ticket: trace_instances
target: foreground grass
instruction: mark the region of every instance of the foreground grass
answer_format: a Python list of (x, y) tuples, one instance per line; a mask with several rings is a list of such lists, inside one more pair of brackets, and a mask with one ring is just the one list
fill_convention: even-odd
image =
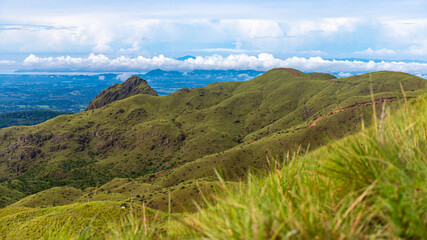
[[(305, 155), (297, 153), (285, 156), (283, 162), (272, 160), (270, 173), (249, 175), (248, 180), (236, 186), (224, 183), (217, 191), (214, 201), (206, 200), (199, 213), (169, 216), (139, 207), (125, 212), (116, 204), (109, 210), (93, 202), (94, 209), (106, 211), (114, 218), (105, 218), (101, 221), (84, 218), (85, 224), (75, 218), (69, 224), (57, 215), (65, 215), (63, 209), (74, 208), (67, 206), (35, 210), (20, 209), (21, 213), (9, 214), (0, 212), (0, 221), (7, 219), (9, 224), (1, 226), (20, 226), (14, 236), (19, 240), (19, 231), (27, 231), (29, 225), (43, 233), (43, 239), (220, 239), (425, 239), (427, 235), (427, 134), (427, 97), (411, 100), (392, 115), (384, 109), (379, 119), (375, 119), (373, 126), (357, 134), (332, 143)], [(45, 230), (51, 220), (58, 224), (58, 218), (64, 227)], [(46, 217), (33, 217), (34, 213), (55, 211), (60, 212)], [(25, 221), (26, 215), (31, 215), (30, 220)]]
[[(363, 239), (371, 238), (380, 239), (427, 239), (427, 164), (427, 103), (425, 97), (416, 101), (412, 101), (403, 107), (394, 116), (375, 120), (375, 126), (360, 133), (329, 145), (305, 156), (286, 156), (282, 165), (273, 164), (272, 172), (263, 177), (250, 176), (247, 183), (242, 183), (238, 190), (224, 187), (225, 194), (217, 198), (216, 204), (210, 204), (203, 210), (186, 220), (187, 230), (181, 233), (197, 237), (205, 237), (211, 239)], [(383, 116), (391, 115), (384, 110)]]

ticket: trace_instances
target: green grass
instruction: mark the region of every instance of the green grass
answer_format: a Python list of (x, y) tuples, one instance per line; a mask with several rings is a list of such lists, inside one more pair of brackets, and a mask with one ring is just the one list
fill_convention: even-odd
[(120, 222), (109, 226), (105, 239), (281, 239), (424, 239), (427, 233), (425, 227), (427, 223), (427, 150), (427, 97), (412, 100), (392, 115), (385, 109), (381, 118), (373, 120), (375, 124), (359, 133), (334, 142), (307, 154), (289, 154), (283, 157), (283, 162), (270, 160), (270, 172), (263, 175), (250, 174), (247, 180), (237, 185), (231, 185), (225, 182), (217, 188), (217, 194), (207, 199), (197, 213), (174, 216), (169, 220), (153, 221), (146, 229), (143, 220), (129, 216)]
[[(240, 181), (246, 178), (245, 174), (252, 168), (264, 169), (267, 165), (266, 156), (280, 156), (301, 146), (301, 152), (305, 152), (308, 146), (313, 150), (326, 144), (328, 139), (336, 140), (360, 130), (360, 123), (363, 119), (368, 127), (370, 123), (371, 107), (361, 107), (326, 116), (313, 127), (307, 127), (315, 118), (341, 108), (371, 100), (371, 86), (376, 98), (402, 97), (401, 83), (408, 97), (415, 97), (424, 93), (426, 88), (425, 80), (408, 74), (396, 72), (381, 72), (337, 79), (328, 74), (296, 72), (301, 76), (297, 76), (287, 69), (274, 69), (250, 81), (211, 84), (203, 88), (182, 89), (172, 94), (162, 97), (141, 94), (114, 101), (103, 107), (72, 115), (60, 116), (35, 126), (25, 127), (12, 127), (0, 130), (0, 189), (8, 192), (4, 200), (0, 199), (2, 206), (10, 204), (26, 196), (18, 205), (36, 207), (56, 206), (72, 202), (109, 200), (129, 202), (132, 196), (143, 196), (149, 206), (163, 209), (167, 206), (166, 193), (170, 191), (174, 199), (187, 208), (192, 202), (184, 197), (195, 193), (196, 179), (208, 188), (214, 180), (216, 168), (227, 181)], [(62, 187), (73, 187), (79, 197), (68, 197), (61, 195)], [(120, 181), (117, 187), (109, 189), (109, 183), (114, 183), (115, 179), (132, 179), (131, 183)], [(169, 170), (149, 183), (145, 181), (166, 170)], [(400, 104), (396, 101), (386, 105), (397, 109)], [(377, 115), (381, 115), (381, 106), (377, 105)], [(185, 208), (173, 207), (174, 212)], [(122, 85), (117, 85), (113, 89), (120, 89)]]
[[(235, 184), (231, 184), (220, 179), (223, 183), (214, 188), (215, 195), (203, 190), (205, 198), (197, 213), (171, 214), (171, 194), (167, 193), (168, 207), (164, 211), (169, 213), (153, 211), (140, 204), (129, 204), (122, 202), (99, 202), (80, 203), (59, 207), (37, 208), (11, 207), (0, 209), (0, 234), (3, 238), (18, 239), (25, 235), (29, 239), (43, 236), (48, 239), (252, 239), (425, 239), (427, 219), (427, 96), (409, 101), (399, 108), (394, 108), (393, 113), (386, 107), (372, 120), (374, 124), (358, 133), (330, 143), (309, 153), (304, 153), (300, 150), (269, 161), (269, 172), (249, 174), (246, 181)], [(124, 179), (117, 179), (102, 187), (111, 191), (122, 185), (137, 186), (137, 183)], [(120, 206), (127, 206), (124, 211)]]
[[(159, 233), (161, 229), (155, 229), (152, 223), (154, 220), (157, 224), (164, 223), (167, 219), (164, 213), (151, 210), (141, 205), (132, 205), (122, 202), (105, 201), (101, 202), (78, 203), (59, 207), (39, 208), (10, 208), (0, 209), (0, 239), (104, 239), (107, 235), (109, 239), (119, 239), (116, 234), (125, 235), (127, 231), (133, 234), (152, 236)], [(134, 233), (135, 227), (139, 227), (139, 231)]]
[[(263, 177), (250, 175), (247, 182), (241, 184), (239, 189), (224, 187), (224, 193), (219, 196), (214, 204), (208, 204), (205, 209), (187, 219), (187, 230), (182, 233), (193, 238), (204, 237), (211, 239), (366, 239), (424, 239), (427, 235), (427, 153), (427, 105), (426, 96), (406, 105), (392, 116), (384, 119), (375, 119), (375, 125), (361, 133), (330, 144), (302, 157), (297, 153), (292, 156), (287, 156), (282, 164), (272, 164), (272, 172)], [(390, 115), (386, 110), (385, 115)]]
[(18, 191), (1, 186), (0, 187), (0, 208), (4, 207), (11, 204), (11, 203), (15, 202), (20, 199), (24, 197), (24, 194)]
[[(380, 118), (373, 118), (374, 124), (358, 133), (333, 142), (312, 152), (301, 154), (301, 151), (285, 155), (280, 162), (271, 158), (269, 171), (263, 174), (249, 174), (246, 181), (234, 185), (224, 181), (214, 189), (215, 194), (206, 194), (202, 205), (197, 213), (171, 214), (171, 197), (168, 196), (169, 207), (163, 212), (156, 212), (140, 204), (129, 204), (121, 202), (100, 202), (80, 203), (59, 207), (37, 208), (11, 207), (0, 209), (0, 237), (11, 239), (29, 238), (64, 239), (287, 239), (425, 239), (427, 218), (427, 95), (410, 101), (391, 113), (386, 107), (379, 113)], [(103, 187), (113, 190), (124, 184), (133, 185), (137, 184), (125, 179), (117, 179)]]
[[(6, 207), (9, 208), (24, 207), (37, 208), (45, 208), (66, 205), (79, 202), (80, 203), (103, 201), (118, 201), (139, 204), (144, 204), (148, 207), (168, 212), (169, 206), (173, 212), (193, 212), (197, 210), (193, 201), (201, 202), (202, 198), (201, 191), (206, 193), (212, 191), (219, 182), (212, 178), (207, 178), (195, 180), (189, 180), (173, 186), (165, 188), (155, 184), (143, 182), (136, 179), (122, 178), (116, 178), (106, 184), (96, 187), (90, 187), (83, 190), (70, 187), (54, 187), (25, 197), (14, 203)], [(17, 199), (21, 198), (23, 194), (14, 196)], [(17, 192), (10, 192), (11, 196)]]

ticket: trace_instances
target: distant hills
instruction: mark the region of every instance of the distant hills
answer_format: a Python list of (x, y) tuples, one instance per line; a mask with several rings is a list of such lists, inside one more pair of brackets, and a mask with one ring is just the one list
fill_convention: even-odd
[[(181, 211), (192, 206), (192, 199), (200, 198), (197, 194), (198, 185), (209, 190), (216, 180), (215, 169), (228, 181), (241, 180), (248, 171), (266, 168), (267, 156), (279, 156), (300, 148), (301, 152), (323, 145), (330, 139), (337, 139), (359, 130), (362, 120), (366, 126), (370, 124), (373, 97), (380, 116), (382, 103), (392, 107), (398, 106), (404, 95), (410, 99), (426, 92), (426, 80), (400, 72), (378, 72), (337, 79), (333, 75), (322, 73), (305, 73), (292, 69), (273, 69), (249, 81), (215, 83), (192, 89), (184, 88), (165, 96), (156, 96), (147, 82), (135, 77), (100, 94), (101, 104), (90, 110), (72, 115), (60, 116), (38, 125), (29, 127), (13, 127), (0, 130), (0, 189), (3, 193), (0, 205), (5, 206), (25, 196), (13, 206), (29, 207), (61, 205), (90, 199), (97, 200), (145, 201), (150, 207), (166, 210), (168, 203), (168, 193), (171, 194), (173, 211)], [(132, 95), (128, 93), (149, 93)], [(143, 92), (135, 91), (142, 87)]]
[[(72, 72), (50, 73), (42, 72), (38, 73), (0, 74), (0, 113), (19, 111), (36, 110), (68, 111), (75, 112), (80, 112), (87, 108), (88, 104), (103, 90), (115, 84), (125, 81), (132, 74), (128, 73), (80, 73)], [(214, 82), (241, 81), (251, 79), (263, 73), (260, 71), (214, 70), (198, 70), (183, 72), (155, 70), (145, 73), (134, 74), (146, 80), (150, 85), (160, 95), (166, 95), (172, 93), (181, 88), (191, 88), (202, 87)]]
[(33, 125), (41, 123), (46, 121), (52, 118), (65, 114), (73, 114), (70, 112), (53, 111), (45, 110), (34, 110), (30, 111), (20, 111), (0, 114), (0, 128), (11, 127), (9, 126), (29, 125)]

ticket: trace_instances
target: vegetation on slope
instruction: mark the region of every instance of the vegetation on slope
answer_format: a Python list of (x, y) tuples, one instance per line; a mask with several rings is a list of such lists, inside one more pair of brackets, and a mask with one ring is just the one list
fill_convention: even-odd
[(263, 177), (251, 175), (238, 189), (224, 187), (225, 194), (217, 198), (214, 204), (209, 204), (205, 209), (194, 215), (187, 221), (192, 237), (206, 237), (210, 239), (351, 239), (424, 239), (427, 235), (427, 150), (427, 99), (426, 95), (416, 101), (412, 101), (390, 118), (390, 111), (383, 112), (381, 116), (389, 116), (384, 119), (374, 119), (375, 125), (360, 133), (332, 143), (304, 156), (294, 155), (285, 157), (284, 162), (278, 166), (273, 164), (271, 173)]
[[(425, 80), (408, 74), (393, 72), (380, 72), (336, 80), (332, 75), (315, 73), (308, 74), (288, 69), (274, 69), (250, 81), (211, 84), (203, 88), (182, 89), (172, 94), (162, 97), (139, 94), (109, 104), (103, 107), (68, 116), (61, 116), (36, 126), (7, 128), (0, 131), (0, 186), (29, 195), (40, 192), (32, 201), (23, 200), (24, 206), (50, 206), (67, 204), (68, 200), (60, 195), (64, 188), (53, 188), (66, 186), (81, 190), (82, 195), (72, 201), (81, 201), (84, 196), (95, 195), (97, 200), (113, 200), (128, 201), (133, 194), (135, 201), (145, 201), (148, 206), (163, 209), (168, 205), (167, 191), (173, 192), (172, 197), (178, 200), (172, 210), (183, 210), (192, 200), (183, 198), (195, 193), (197, 179), (209, 188), (215, 181), (215, 168), (228, 180), (240, 180), (252, 168), (263, 169), (266, 165), (266, 155), (276, 156), (301, 147), (305, 150), (308, 145), (313, 149), (326, 143), (325, 138), (337, 139), (359, 130), (360, 121), (370, 122), (370, 105), (362, 106), (331, 114), (336, 110), (371, 101), (371, 86), (374, 93), (374, 100), (402, 98), (401, 83), (407, 97), (415, 97), (425, 92)], [(101, 191), (102, 186), (115, 178), (132, 178), (131, 186), (124, 182), (113, 191)], [(57, 201), (42, 201), (45, 193), (51, 196), (57, 196)], [(397, 106), (396, 100), (387, 106)], [(316, 125), (311, 124), (317, 119)], [(42, 191), (52, 188), (49, 192)]]
[(0, 208), (4, 207), (8, 205), (17, 201), (25, 196), (24, 194), (16, 190), (10, 189), (6, 187), (2, 186), (0, 186)]
[[(156, 212), (136, 205), (131, 205), (121, 202), (107, 201), (99, 202), (77, 203), (60, 207), (38, 208), (12, 207), (13, 208), (0, 209), (0, 239), (72, 239), (77, 236), (82, 236), (76, 239), (103, 239), (106, 234), (110, 235), (117, 234), (120, 229), (129, 231), (129, 233), (135, 235), (134, 229), (124, 226), (127, 219), (132, 220), (126, 222), (139, 224), (144, 221), (148, 233), (149, 222), (156, 220), (156, 224), (162, 224), (166, 219), (165, 215), (160, 212)], [(115, 229), (111, 228), (115, 226), (120, 226)], [(141, 229), (144, 234), (145, 229)], [(131, 239), (141, 239), (135, 237)], [(113, 238), (116, 239), (124, 239), (122, 238)]]
[[(90, 187), (83, 190), (70, 187), (55, 187), (24, 197), (18, 192), (5, 192), (10, 196), (14, 196), (15, 201), (21, 199), (11, 205), (12, 199), (4, 202), (11, 204), (7, 207), (43, 207), (41, 208), (60, 206), (78, 202), (82, 203), (96, 201), (113, 201), (132, 202), (137, 204), (148, 203), (150, 207), (160, 210), (167, 211), (170, 206), (174, 212), (195, 211), (198, 209), (194, 206), (194, 201), (200, 202), (202, 198), (200, 191), (205, 192), (210, 192), (214, 187), (218, 185), (218, 181), (208, 181), (207, 179), (191, 180), (167, 188), (163, 188), (157, 185), (140, 182), (136, 180), (127, 178), (116, 178), (99, 187)], [(18, 193), (16, 196), (12, 195)]]
[[(42, 236), (40, 232), (45, 232), (45, 239), (71, 238), (82, 239), (195, 239), (203, 238), (214, 239), (409, 239), (423, 239), (427, 234), (425, 226), (427, 222), (427, 96), (415, 100), (411, 100), (392, 114), (389, 109), (382, 110), (379, 118), (374, 119), (374, 125), (360, 133), (333, 142), (307, 154), (287, 154), (281, 163), (270, 159), (270, 172), (262, 176), (249, 174), (247, 181), (234, 186), (223, 182), (213, 199), (204, 201), (205, 206), (197, 213), (188, 213), (181, 215), (168, 215), (147, 210), (143, 211), (138, 208), (138, 216), (128, 208), (120, 213), (122, 204), (115, 202), (98, 202), (74, 204), (61, 207), (42, 209), (21, 208), (11, 207), (0, 210), (0, 227), (13, 222), (15, 229), (0, 228), (0, 235), (12, 239), (22, 237), (21, 232), (35, 238)], [(89, 218), (95, 211), (99, 214)], [(47, 226), (54, 226), (47, 232)], [(114, 214), (118, 214), (113, 217), (103, 218)]]

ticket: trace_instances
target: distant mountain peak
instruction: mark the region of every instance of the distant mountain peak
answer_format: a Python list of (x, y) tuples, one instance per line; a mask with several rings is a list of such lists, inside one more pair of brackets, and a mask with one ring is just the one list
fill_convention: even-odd
[(134, 95), (141, 94), (146, 94), (154, 96), (157, 96), (157, 92), (148, 85), (147, 81), (141, 78), (136, 76), (132, 76), (124, 82), (120, 84), (116, 84), (104, 90), (93, 100), (89, 104), (85, 111), (102, 107), (112, 102), (126, 98)]

